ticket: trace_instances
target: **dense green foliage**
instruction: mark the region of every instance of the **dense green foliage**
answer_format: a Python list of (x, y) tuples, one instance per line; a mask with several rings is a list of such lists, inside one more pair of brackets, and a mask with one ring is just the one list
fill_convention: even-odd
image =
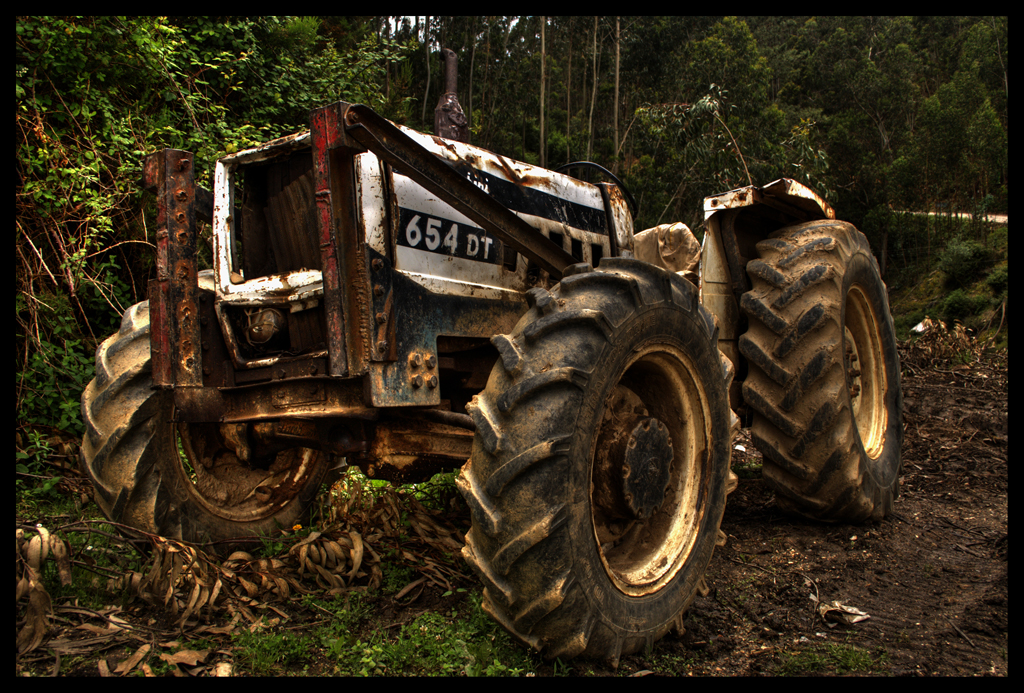
[(229, 18), (19, 17), (16, 23), (17, 272), (16, 313), (18, 328), (17, 404), (20, 423), (53, 427), (74, 435), (83, 433), (77, 402), (92, 373), (92, 355), (99, 340), (116, 330), (122, 310), (143, 298), (152, 269), (153, 205), (146, 205), (138, 187), (142, 156), (166, 146), (196, 152), (200, 180), (208, 186), (215, 157), (307, 127), (309, 108), (341, 98), (367, 103), (393, 117), (403, 116), (404, 96), (386, 99), (382, 86), (387, 65), (407, 52), (398, 42), (382, 40), (362, 23), (292, 18)]
[[(789, 175), (810, 185), (866, 233), (889, 271), (904, 271), (963, 231), (959, 223), (918, 221), (894, 210), (980, 213), (1006, 210), (1008, 202), (1008, 23), (1006, 17), (443, 17), (188, 17), (17, 17), (16, 22), (16, 235), (17, 405), (20, 425), (81, 434), (77, 404), (98, 340), (116, 330), (122, 309), (143, 298), (152, 272), (153, 204), (138, 191), (141, 156), (166, 146), (194, 151), (204, 184), (216, 156), (306, 127), (309, 108), (339, 99), (366, 103), (398, 122), (430, 132), (441, 82), (438, 48), (448, 46), (459, 54), (459, 95), (476, 144), (522, 160), (556, 166), (587, 158), (616, 171), (639, 201), (638, 228), (681, 219), (699, 232), (701, 197), (727, 189)], [(976, 223), (962, 242), (984, 243), (982, 226)]]

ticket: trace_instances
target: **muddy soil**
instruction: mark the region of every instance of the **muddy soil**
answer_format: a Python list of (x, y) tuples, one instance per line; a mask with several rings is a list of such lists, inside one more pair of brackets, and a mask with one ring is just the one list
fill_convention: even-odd
[[(707, 577), (708, 594), (698, 597), (687, 621), (687, 633), (663, 640), (656, 649), (687, 662), (676, 674), (709, 675), (833, 674), (926, 675), (1007, 675), (1008, 650), (1007, 371), (988, 367), (933, 370), (905, 367), (903, 380), (905, 420), (902, 489), (893, 514), (880, 523), (862, 526), (817, 524), (781, 514), (760, 478), (742, 479), (736, 492), (730, 497), (722, 527), (729, 541), (716, 552)], [(869, 618), (851, 625), (825, 622), (811, 597), (823, 604), (835, 601), (869, 614)], [(622, 662), (633, 670), (656, 670), (656, 661), (633, 655)], [(759, 462), (751, 445), (740, 439), (750, 462)]]

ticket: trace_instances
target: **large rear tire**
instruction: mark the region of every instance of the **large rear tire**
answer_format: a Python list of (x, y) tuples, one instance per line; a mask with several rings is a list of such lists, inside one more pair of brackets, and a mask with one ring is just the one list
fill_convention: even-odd
[(898, 494), (903, 431), (899, 359), (886, 289), (865, 236), (848, 223), (824, 219), (783, 228), (756, 245), (760, 258), (747, 264), (753, 289), (742, 296), (741, 305), (749, 320), (749, 331), (740, 338), (739, 351), (748, 360), (749, 372), (743, 386), (744, 400), (753, 410), (752, 440), (764, 456), (763, 475), (784, 509), (819, 520), (847, 523), (882, 519), (891, 509)]
[(144, 302), (131, 307), (124, 315), (119, 332), (99, 345), (96, 357), (96, 376), (83, 393), (82, 409), (87, 431), (82, 445), (81, 464), (93, 483), (95, 500), (108, 519), (149, 533), (197, 543), (215, 542), (214, 550), (227, 550), (239, 539), (258, 536), (299, 522), (316, 494), (327, 467), (326, 455), (313, 450), (294, 448), (245, 463), (236, 454), (239, 426), (213, 423), (174, 423), (172, 393), (154, 388), (151, 375), (149, 303)]
[(717, 543), (728, 490), (736, 483), (730, 469), (731, 441), (739, 423), (727, 404), (733, 365), (718, 352), (716, 324), (699, 304), (695, 287), (678, 276), (636, 260), (606, 259), (596, 272), (587, 265), (575, 265), (551, 292), (535, 288), (527, 294), (532, 307), (510, 334), (492, 338), (501, 355), (484, 390), (469, 407), (477, 428), (471, 459), (457, 482), (472, 511), (473, 525), (462, 553), (485, 583), (483, 607), (512, 634), (550, 659), (585, 655), (616, 663), (621, 655), (652, 644), (674, 626), (681, 632), (683, 612), (691, 604)]

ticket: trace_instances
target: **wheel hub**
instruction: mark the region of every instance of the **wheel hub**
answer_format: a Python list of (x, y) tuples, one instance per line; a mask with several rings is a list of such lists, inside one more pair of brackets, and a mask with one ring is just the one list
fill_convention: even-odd
[(657, 419), (650, 417), (639, 422), (632, 431), (627, 441), (622, 470), (622, 483), (623, 497), (632, 515), (638, 519), (645, 519), (651, 517), (664, 501), (673, 453), (672, 444), (667, 427)]
[(608, 401), (608, 407), (595, 452), (594, 497), (604, 516), (629, 523), (650, 518), (664, 503), (670, 480), (671, 464), (674, 454), (669, 428), (656, 417), (651, 416), (637, 395), (626, 387), (617, 387)]
[(709, 409), (697, 371), (690, 360), (673, 345), (653, 343), (634, 351), (634, 356), (607, 397), (592, 449), (590, 504), (595, 539), (600, 558), (610, 579), (621, 593), (633, 597), (651, 596), (666, 586), (685, 565), (694, 550), (706, 518), (706, 494), (709, 481), (708, 453), (711, 447)]

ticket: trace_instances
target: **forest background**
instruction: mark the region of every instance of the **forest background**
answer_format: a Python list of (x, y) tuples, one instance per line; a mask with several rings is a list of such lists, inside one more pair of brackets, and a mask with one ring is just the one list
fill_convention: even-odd
[(638, 201), (637, 230), (680, 219), (700, 234), (703, 196), (787, 176), (811, 186), (867, 235), (891, 286), (912, 283), (928, 258), (954, 245), (965, 263), (985, 240), (987, 225), (925, 221), (904, 212), (983, 215), (1008, 209), (1008, 17), (373, 17), (16, 17), (16, 397), (19, 461), (42, 459), (57, 442), (81, 440), (79, 398), (92, 373), (97, 343), (116, 330), (124, 309), (142, 300), (154, 268), (155, 202), (139, 189), (142, 156), (167, 146), (195, 152), (198, 182), (209, 188), (215, 158), (308, 127), (308, 110), (340, 99), (367, 104), (396, 122), (430, 133), (441, 84), (440, 47), (459, 54), (458, 97), (470, 120), (473, 144), (550, 169), (578, 159), (594, 161), (617, 173)]

